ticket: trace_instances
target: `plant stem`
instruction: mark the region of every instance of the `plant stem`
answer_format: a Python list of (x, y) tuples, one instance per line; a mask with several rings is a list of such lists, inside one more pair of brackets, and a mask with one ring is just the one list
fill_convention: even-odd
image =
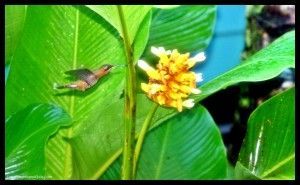
[(135, 71), (132, 50), (126, 25), (123, 12), (121, 5), (117, 5), (120, 21), (122, 28), (122, 33), (127, 61), (126, 75), (125, 94), (125, 113), (124, 117), (125, 117), (124, 121), (125, 125), (125, 137), (124, 148), (123, 159), (121, 179), (125, 180), (129, 180), (133, 178), (132, 170), (133, 164), (133, 156), (135, 133), (136, 109), (136, 73)]
[(133, 170), (133, 177), (135, 177), (136, 173), (137, 164), (139, 157), (139, 156), (142, 146), (145, 136), (151, 124), (151, 121), (158, 107), (158, 104), (155, 103), (154, 105), (147, 116), (144, 122), (140, 133), (137, 140), (134, 153)]

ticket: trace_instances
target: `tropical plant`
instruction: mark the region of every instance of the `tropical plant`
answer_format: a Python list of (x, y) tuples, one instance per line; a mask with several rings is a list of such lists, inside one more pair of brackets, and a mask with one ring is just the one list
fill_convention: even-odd
[[(5, 179), (199, 179), (227, 179), (229, 166), (226, 156), (226, 151), (220, 132), (208, 110), (200, 104), (202, 100), (223, 89), (241, 82), (254, 82), (266, 80), (277, 77), (285, 68), (295, 68), (295, 31), (288, 32), (268, 46), (255, 54), (238, 66), (214, 79), (198, 86), (202, 93), (190, 96), (196, 103), (182, 110), (157, 104), (155, 99), (141, 89), (141, 83), (148, 82), (148, 77), (136, 64), (141, 58), (153, 66), (158, 63), (158, 58), (151, 54), (151, 48), (161, 46), (168, 50), (176, 49), (180, 53), (202, 53), (208, 45), (213, 34), (216, 17), (216, 6), (209, 5), (201, 6), (141, 6), (89, 5), (65, 6), (10, 5), (5, 7), (5, 61), (7, 68), (5, 91)], [(291, 88), (271, 98), (259, 106), (249, 118), (247, 133), (235, 169), (235, 178), (248, 179), (294, 179), (295, 144), (294, 137), (294, 103), (295, 89)], [(68, 83), (70, 79), (64, 77), (64, 71), (84, 67), (97, 70), (103, 64), (120, 65), (106, 75), (94, 86), (83, 92), (74, 90), (58, 91), (53, 89), (53, 83)]]

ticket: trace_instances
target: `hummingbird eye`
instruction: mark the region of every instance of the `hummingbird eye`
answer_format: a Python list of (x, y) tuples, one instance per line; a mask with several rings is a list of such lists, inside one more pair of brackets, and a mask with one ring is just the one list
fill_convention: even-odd
[(111, 69), (112, 67), (112, 65), (105, 65), (104, 68), (105, 71), (107, 71)]

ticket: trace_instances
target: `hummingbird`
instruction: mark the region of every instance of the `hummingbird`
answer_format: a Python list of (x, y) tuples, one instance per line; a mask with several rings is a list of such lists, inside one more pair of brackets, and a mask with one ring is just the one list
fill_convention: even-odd
[(73, 89), (77, 90), (84, 91), (89, 88), (95, 85), (99, 80), (101, 78), (110, 72), (110, 70), (115, 66), (108, 64), (104, 64), (97, 70), (96, 71), (92, 71), (86, 68), (71, 70), (65, 72), (65, 74), (72, 76), (73, 76), (78, 79), (77, 80), (77, 81), (67, 84), (61, 85), (54, 83), (54, 89), (62, 89), (66, 88)]

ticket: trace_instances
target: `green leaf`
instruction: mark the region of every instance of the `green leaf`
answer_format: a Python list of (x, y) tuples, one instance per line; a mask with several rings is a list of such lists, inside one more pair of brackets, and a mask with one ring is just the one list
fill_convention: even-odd
[(228, 166), (227, 171), (227, 175), (225, 179), (226, 180), (235, 180), (235, 172), (234, 174), (235, 170), (235, 169), (233, 165), (228, 161), (227, 162), (227, 168)]
[(151, 10), (152, 6), (148, 5), (117, 5), (87, 5), (87, 6), (101, 16), (117, 30), (118, 30), (119, 34), (123, 37), (122, 32), (122, 26), (120, 22), (120, 17), (117, 6), (121, 6), (123, 10), (124, 16), (124, 18), (128, 32), (130, 43), (133, 43), (134, 40), (137, 32), (138, 32), (140, 25), (146, 16), (149, 11)]
[[(148, 133), (145, 140), (141, 153), (138, 165), (137, 174), (137, 179), (220, 179), (224, 179), (227, 174), (227, 163), (225, 147), (224, 145), (219, 131), (208, 111), (204, 107), (200, 106), (191, 110), (187, 110), (168, 120), (158, 127)], [(107, 171), (101, 179), (119, 179), (120, 175), (119, 173), (121, 160), (119, 158)]]
[(21, 37), (25, 21), (27, 5), (6, 5), (5, 8), (5, 64), (10, 63), (10, 61), (11, 61), (16, 48)]
[(201, 51), (205, 49), (209, 43), (212, 36), (215, 23), (216, 13), (216, 7), (211, 5), (205, 5), (203, 6), (182, 6), (172, 9), (153, 9), (153, 17), (150, 30), (150, 34), (149, 41), (146, 48), (145, 52), (143, 56), (149, 61), (152, 61), (154, 58), (150, 51), (151, 46), (161, 46), (167, 49), (178, 49), (181, 53), (188, 52)]
[[(293, 69), (295, 66), (295, 31), (290, 31), (279, 38), (272, 43), (267, 47), (261, 50), (245, 61), (240, 65), (225, 73), (206, 83), (202, 86), (200, 88), (202, 92), (201, 94), (194, 96), (197, 102), (201, 100), (216, 92), (229, 86), (241, 82), (249, 82), (262, 81), (270, 79), (280, 74), (284, 69), (292, 67)], [(206, 74), (203, 74), (204, 79)]]
[(94, 118), (98, 115), (98, 111), (105, 108), (105, 104), (103, 100), (109, 99), (112, 101), (118, 98), (123, 88), (123, 82), (124, 74), (122, 69), (117, 69), (106, 76), (94, 87), (85, 92), (57, 91), (53, 89), (53, 83), (69, 83), (70, 81), (65, 79), (64, 72), (76, 68), (86, 67), (93, 70), (98, 69), (101, 65), (106, 63), (115, 64), (121, 64), (125, 59), (123, 45), (116, 31), (98, 15), (86, 7), (62, 6), (29, 6), (27, 10), (27, 21), (25, 26), (23, 36), (19, 48), (16, 52), (10, 67), (10, 74), (8, 77), (6, 87), (6, 106), (5, 110), (7, 116), (31, 103), (41, 102), (46, 103), (53, 103), (62, 106), (73, 118), (76, 128), (60, 131), (55, 137), (51, 138), (47, 146), (46, 155), (47, 176), (51, 176), (54, 179), (68, 179), (73, 175), (74, 167), (72, 161), (72, 155), (73, 149), (69, 143), (61, 138), (70, 137), (81, 130), (78, 126), (85, 124), (90, 124), (94, 122), (99, 123), (99, 121)]
[(237, 161), (234, 171), (234, 173), (235, 179), (240, 180), (246, 180), (244, 179), (251, 180), (260, 180), (260, 178), (256, 176), (239, 162), (240, 161)]
[[(53, 137), (52, 137), (47, 145), (46, 153), (47, 161), (47, 175), (52, 176), (53, 179), (62, 179), (79, 178), (80, 169), (85, 169), (85, 166), (76, 166), (73, 157), (82, 151), (80, 147), (77, 151), (68, 141), (74, 136), (80, 135), (89, 127), (99, 132), (87, 138), (96, 143), (82, 143), (89, 147), (87, 153), (92, 152), (97, 148), (91, 144), (99, 143), (101, 141), (106, 142), (106, 136), (100, 128), (104, 127), (108, 130), (115, 130), (121, 123), (123, 113), (120, 110), (120, 104), (123, 108), (119, 98), (123, 90), (124, 68), (117, 68), (109, 74), (101, 79), (95, 86), (85, 92), (73, 91), (58, 91), (53, 89), (53, 83), (69, 83), (71, 79), (67, 79), (64, 75), (65, 71), (77, 68), (85, 67), (94, 70), (98, 69), (102, 65), (107, 63), (114, 64), (121, 64), (125, 63), (125, 59), (123, 43), (119, 36), (118, 32), (101, 17), (90, 9), (84, 6), (28, 6), (27, 13), (27, 17), (23, 35), (10, 67), (10, 73), (7, 80), (5, 101), (6, 100), (5, 111), (6, 117), (23, 108), (29, 104), (38, 102), (49, 103), (53, 103), (62, 106), (72, 117), (74, 121), (74, 127), (71, 129), (62, 129)], [(141, 24), (140, 28), (137, 33), (137, 37), (144, 38), (134, 42), (134, 51), (133, 55), (137, 58), (141, 55), (145, 46), (146, 42), (140, 43), (147, 39), (148, 32), (151, 19), (151, 13), (149, 12)], [(102, 155), (94, 156), (98, 161), (92, 165), (98, 167), (102, 165), (100, 160), (106, 160), (116, 148), (116, 146), (108, 144), (99, 151)], [(119, 104), (115, 109), (109, 110), (107, 107), (114, 105), (117, 101)], [(90, 173), (84, 174), (83, 172), (81, 178), (87, 178), (94, 175)], [(121, 142), (122, 134), (117, 135), (116, 143)], [(106, 121), (101, 119), (102, 114), (110, 116)], [(117, 122), (111, 122), (116, 115)], [(117, 131), (123, 133), (122, 129)], [(122, 146), (118, 144), (118, 149)]]
[(240, 167), (236, 168), (236, 172), (239, 178), (246, 178), (249, 176), (245, 174), (245, 169), (254, 176), (261, 179), (295, 179), (295, 88), (291, 88), (271, 98), (258, 107), (250, 116), (248, 122), (247, 131), (238, 159)]
[(61, 126), (68, 126), (71, 122), (70, 116), (62, 109), (56, 106), (47, 104), (35, 104), (29, 106), (6, 119), (5, 126), (5, 179), (39, 179), (52, 178), (45, 176), (45, 144), (50, 135), (54, 134)]
[(133, 47), (134, 51), (133, 55), (133, 59), (136, 63), (144, 51), (149, 38), (149, 33), (152, 17), (152, 11), (149, 11), (147, 15), (146, 15), (144, 19), (141, 23), (139, 29), (137, 33), (132, 47)]
[[(122, 70), (116, 70), (107, 76), (95, 87), (86, 92), (74, 92), (55, 91), (53, 88), (53, 83), (67, 83), (71, 81), (64, 76), (65, 71), (77, 68), (86, 67), (93, 70), (97, 69), (104, 63), (121, 64), (125, 58), (122, 46), (122, 42), (117, 38), (118, 34), (100, 17), (86, 7), (60, 6), (29, 6), (27, 9), (27, 22), (24, 29), (24, 33), (20, 43), (20, 47), (16, 52), (10, 67), (10, 74), (7, 79), (6, 96), (6, 116), (7, 116), (31, 103), (38, 102), (52, 102), (60, 105), (79, 121), (78, 117), (83, 118), (82, 114), (87, 113), (91, 114), (90, 110), (101, 106), (100, 104), (103, 99), (110, 94), (119, 94), (122, 88), (122, 79), (124, 76)], [(115, 92), (106, 91), (111, 87), (115, 87)], [(80, 103), (84, 100), (84, 104)], [(79, 112), (80, 116), (76, 116)], [(16, 99), (17, 95), (20, 98)]]

